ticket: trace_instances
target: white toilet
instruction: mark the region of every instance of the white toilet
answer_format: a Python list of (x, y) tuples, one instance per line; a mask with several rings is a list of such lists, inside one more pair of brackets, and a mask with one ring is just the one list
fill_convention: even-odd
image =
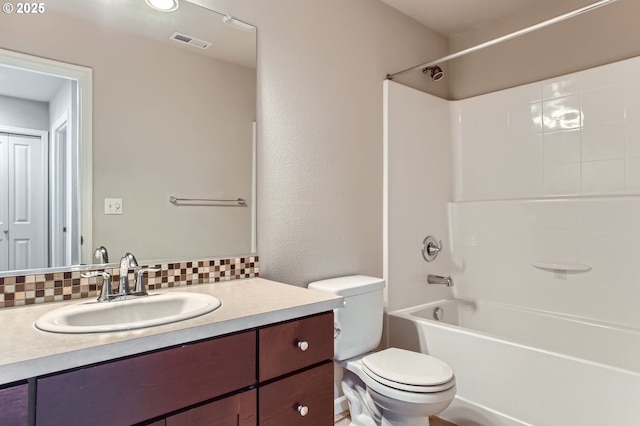
[(332, 293), (345, 297), (345, 307), (335, 310), (336, 338), (334, 344), (334, 359), (345, 369), (341, 387), (349, 403), (351, 425), (356, 426), (429, 426), (428, 416), (440, 413), (453, 401), (456, 392), (455, 379), (452, 369), (439, 359), (425, 354), (394, 348), (373, 352), (380, 342), (383, 322), (383, 297), (384, 279), (355, 275), (313, 282), (308, 285), (310, 289)]

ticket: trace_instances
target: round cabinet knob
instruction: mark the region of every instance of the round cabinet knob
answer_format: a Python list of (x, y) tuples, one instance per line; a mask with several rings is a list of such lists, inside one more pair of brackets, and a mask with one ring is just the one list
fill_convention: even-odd
[(297, 346), (300, 350), (305, 351), (309, 348), (309, 343), (306, 341), (298, 341), (297, 344)]
[(298, 405), (297, 408), (297, 410), (302, 417), (303, 415), (303, 417), (307, 415), (309, 411), (309, 408), (306, 406), (302, 405)]

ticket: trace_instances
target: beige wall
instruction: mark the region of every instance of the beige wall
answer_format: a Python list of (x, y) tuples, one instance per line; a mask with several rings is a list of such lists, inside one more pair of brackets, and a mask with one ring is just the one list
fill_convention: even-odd
[(258, 250), (260, 257), (261, 276), (303, 286), (313, 280), (345, 274), (359, 273), (382, 276), (382, 128), (383, 96), (382, 83), (386, 74), (408, 67), (429, 57), (447, 54), (447, 40), (379, 2), (368, 0), (263, 0), (200, 1), (258, 26), (258, 56), (259, 92), (258, 115), (259, 138), (258, 165)]
[[(48, 11), (42, 15), (25, 18), (5, 16), (0, 27), (0, 47), (93, 68), (93, 171), (94, 179), (93, 196), (94, 246), (105, 245), (114, 261), (125, 251), (132, 251), (140, 259), (199, 257), (248, 253), (250, 249), (250, 208), (204, 207), (175, 207), (168, 203), (169, 196), (190, 197), (251, 198), (252, 123), (255, 119), (256, 71), (192, 54), (186, 50), (170, 47)], [(108, 216), (103, 214), (105, 197), (123, 199), (123, 216)]]
[[(460, 99), (549, 78), (640, 55), (640, 33), (637, 22), (640, 15), (640, 2), (633, 0), (621, 0), (541, 30), (460, 58), (451, 62), (449, 77), (451, 99)], [(477, 30), (451, 37), (451, 52), (456, 52), (595, 2), (591, 0), (540, 0), (536, 6), (509, 17), (494, 21)], [(617, 76), (610, 76), (614, 81)]]

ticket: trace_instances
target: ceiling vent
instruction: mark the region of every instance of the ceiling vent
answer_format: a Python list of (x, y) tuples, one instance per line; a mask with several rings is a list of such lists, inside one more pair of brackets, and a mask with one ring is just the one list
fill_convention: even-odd
[(202, 49), (206, 49), (210, 47), (212, 43), (210, 42), (195, 38), (179, 32), (174, 32), (169, 38), (172, 40)]

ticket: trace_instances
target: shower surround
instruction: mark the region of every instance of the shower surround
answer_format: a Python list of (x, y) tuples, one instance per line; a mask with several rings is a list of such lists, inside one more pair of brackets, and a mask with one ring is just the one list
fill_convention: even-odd
[[(387, 309), (391, 312), (442, 299), (452, 298), (490, 303), (599, 325), (602, 329), (623, 330), (640, 335), (640, 267), (638, 245), (640, 238), (640, 63), (639, 57), (580, 72), (464, 100), (446, 101), (391, 82), (385, 82), (385, 186), (387, 190), (385, 212), (385, 277), (389, 284)], [(439, 233), (449, 257), (426, 265), (419, 253), (421, 240), (429, 233)], [(542, 424), (515, 410), (511, 412), (482, 404), (464, 392), (461, 384), (459, 395), (471, 409), (495, 411), (504, 414), (504, 424)], [(449, 153), (445, 153), (451, 180), (426, 179), (432, 174), (424, 165), (445, 151), (441, 138), (448, 134)], [(623, 350), (608, 341), (584, 341), (583, 336), (573, 334), (565, 338), (580, 349), (616, 352)], [(442, 295), (449, 290), (426, 285), (426, 274), (451, 275), (454, 281), (453, 294)], [(630, 389), (640, 386), (640, 369), (607, 365), (599, 362), (597, 368), (613, 368), (626, 374)], [(543, 340), (548, 333), (542, 324), (521, 324), (528, 333), (537, 333)], [(397, 202), (407, 191), (424, 200), (411, 205)], [(395, 344), (407, 328), (394, 330), (394, 321), (390, 321), (390, 342)], [(470, 369), (465, 369), (460, 382), (479, 380)], [(591, 386), (577, 378), (572, 387), (584, 390)], [(475, 338), (470, 338), (463, 350), (472, 355)], [(549, 412), (543, 423), (552, 424), (559, 413)], [(610, 389), (611, 398), (618, 398), (619, 389)], [(492, 363), (508, 363), (509, 359), (492, 359)], [(629, 356), (640, 357), (640, 346)], [(560, 364), (545, 366), (552, 373)], [(425, 349), (429, 348), (429, 338), (424, 336)], [(414, 142), (421, 133), (422, 144)], [(406, 168), (397, 166), (407, 160)], [(583, 410), (594, 409), (586, 403)], [(511, 388), (503, 392), (519, 392)]]

